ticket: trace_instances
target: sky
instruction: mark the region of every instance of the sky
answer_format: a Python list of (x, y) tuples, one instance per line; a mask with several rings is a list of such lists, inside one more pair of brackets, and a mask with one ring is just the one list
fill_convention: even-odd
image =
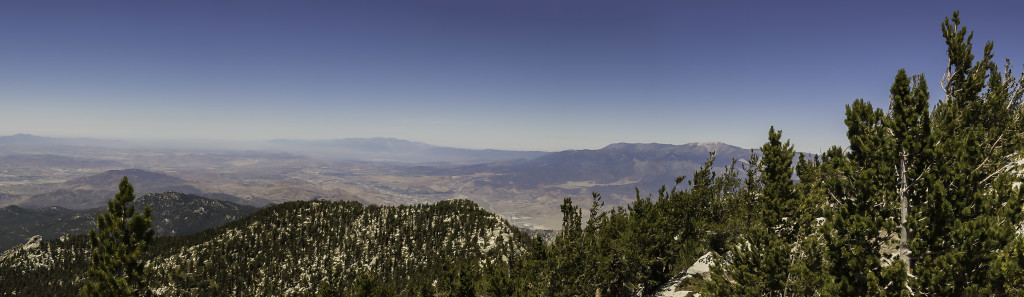
[(667, 143), (722, 142), (749, 148), (763, 144), (772, 125), (800, 151), (818, 153), (833, 145), (846, 146), (843, 107), (859, 97), (887, 107), (889, 88), (898, 69), (926, 75), (934, 101), (941, 96), (939, 81), (946, 67), (945, 46), (939, 27), (943, 19), (959, 8), (963, 24), (975, 32), (976, 51), (988, 40), (995, 41), (995, 61), (1011, 58), (1018, 74), (1024, 61), (1024, 36), (1019, 31), (1024, 4), (1017, 1), (848, 1), (598, 1), (552, 0), (478, 1), (5, 1), (0, 1), (0, 135), (24, 133), (55, 137), (196, 141), (392, 137), (452, 147), (527, 150), (595, 149), (616, 142)]

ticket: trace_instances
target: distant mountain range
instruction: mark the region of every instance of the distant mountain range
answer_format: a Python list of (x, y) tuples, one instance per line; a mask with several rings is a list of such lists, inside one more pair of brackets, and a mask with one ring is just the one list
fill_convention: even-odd
[[(326, 160), (346, 160), (380, 162), (427, 163), (474, 164), (535, 158), (549, 153), (540, 151), (522, 151), (483, 149), (466, 149), (440, 146), (392, 138), (345, 138), (329, 140), (298, 140), (280, 139), (263, 142), (249, 142), (242, 145), (226, 143), (205, 147), (201, 144), (173, 143), (177, 147), (202, 150), (230, 151), (233, 146), (237, 151), (258, 150), (266, 150), (298, 154)], [(39, 136), (28, 134), (18, 134), (10, 136), (0, 136), (0, 154), (37, 154), (41, 153), (60, 154), (85, 151), (102, 152), (142, 148), (149, 149), (160, 148), (151, 143), (87, 138), (58, 138)]]
[[(481, 176), (472, 182), (472, 186), (465, 189), (467, 197), (494, 195), (489, 193), (517, 193), (505, 196), (505, 199), (550, 199), (570, 196), (580, 199), (587, 199), (592, 191), (599, 193), (616, 206), (632, 200), (636, 188), (644, 195), (655, 192), (663, 185), (671, 187), (678, 176), (690, 176), (709, 159), (711, 151), (716, 152), (713, 169), (719, 173), (735, 159), (738, 172), (743, 172), (743, 166), (748, 164), (751, 154), (761, 154), (756, 150), (746, 149), (722, 143), (695, 143), (682, 145), (616, 143), (597, 150), (572, 150), (550, 153), (534, 159), (511, 162), (500, 162), (434, 170), (424, 174), (443, 175)], [(680, 187), (688, 187), (685, 181)], [(479, 175), (486, 172), (491, 175)]]
[(516, 151), (487, 149), (483, 150), (457, 148), (436, 146), (424, 143), (391, 138), (349, 138), (345, 139), (325, 140), (271, 140), (271, 148), (294, 153), (330, 159), (385, 162), (428, 163), (442, 163), (471, 164), (532, 159), (549, 153), (538, 151)]
[(22, 133), (9, 136), (0, 136), (0, 145), (26, 145), (47, 144), (71, 143), (73, 140), (69, 139), (46, 137), (27, 134)]
[[(698, 158), (702, 159), (707, 156), (686, 155), (691, 153), (703, 154), (710, 150), (719, 150), (719, 156), (734, 156), (737, 149), (749, 153), (749, 151), (721, 143), (693, 143), (684, 145), (623, 143), (612, 144), (600, 150), (571, 150), (559, 152), (500, 150), (488, 149), (468, 149), (438, 146), (425, 143), (392, 138), (345, 138), (329, 140), (300, 140), (280, 139), (267, 141), (257, 147), (239, 148), (246, 150), (269, 150), (309, 156), (319, 159), (332, 160), (345, 160), (377, 162), (418, 163), (446, 163), (460, 165), (529, 161), (553, 154), (579, 152), (618, 152), (635, 155), (660, 154), (656, 158), (670, 158), (674, 156), (691, 159)], [(39, 156), (38, 152), (24, 153), (22, 149), (41, 147), (60, 147), (66, 150), (68, 146), (80, 149), (92, 147), (101, 147), (109, 149), (118, 145), (131, 146), (131, 142), (84, 138), (78, 139), (45, 137), (26, 134), (19, 134), (11, 136), (0, 136), (0, 155), (7, 153), (7, 157), (0, 157), (0, 165), (8, 158), (7, 162), (46, 162), (67, 164), (77, 162), (84, 166), (104, 166), (117, 164), (111, 161), (101, 162), (94, 160), (64, 156)]]
[(105, 151), (115, 147), (123, 146), (125, 142), (116, 140), (105, 140), (89, 138), (59, 138), (38, 136), (29, 134), (18, 134), (9, 136), (0, 136), (0, 154), (19, 153), (62, 153), (92, 151)]
[(19, 151), (17, 143), (64, 143), (76, 141), (25, 135), (0, 137), (0, 166), (0, 182), (0, 205), (18, 205), (25, 208), (58, 206), (73, 209), (98, 208), (112, 197), (121, 176), (128, 176), (139, 194), (174, 191), (256, 206), (289, 201), (317, 199), (358, 201), (380, 205), (426, 203), (450, 199), (469, 199), (507, 218), (514, 223), (539, 228), (556, 228), (561, 224), (557, 206), (564, 196), (586, 201), (593, 191), (602, 194), (610, 206), (624, 205), (634, 198), (636, 188), (643, 195), (654, 193), (663, 185), (671, 187), (679, 176), (691, 176), (705, 161), (712, 151), (716, 152), (715, 171), (721, 172), (733, 159), (737, 160), (737, 170), (742, 171), (751, 154), (761, 152), (716, 142), (678, 145), (647, 143), (615, 143), (600, 149), (551, 152), (460, 149), (390, 138), (356, 138), (329, 140), (278, 140), (256, 143), (244, 150), (196, 149), (177, 151), (171, 148), (92, 150), (85, 146), (70, 147), (68, 152), (42, 153)]
[[(167, 192), (142, 195), (132, 202), (140, 212), (145, 205), (150, 205), (152, 209), (153, 227), (158, 236), (169, 236), (190, 234), (222, 225), (255, 212), (259, 208), (223, 201), (210, 199), (195, 195), (176, 192)], [(56, 207), (29, 209), (16, 206), (8, 206), (0, 209), (0, 252), (15, 245), (24, 243), (33, 236), (38, 235), (45, 239), (54, 239), (64, 235), (85, 234), (96, 225), (96, 213), (105, 212), (105, 208), (78, 210)]]
[(711, 152), (716, 152), (715, 168), (728, 165), (735, 158), (740, 165), (747, 163), (752, 151), (722, 143), (694, 143), (682, 145), (617, 143), (609, 145), (599, 150), (572, 150), (553, 153), (531, 160), (513, 164), (508, 167), (511, 179), (517, 186), (534, 187), (544, 185), (557, 185), (568, 182), (592, 182), (596, 184), (619, 184), (642, 187), (648, 189), (673, 182), (676, 177), (692, 174), (697, 169), (709, 158)]

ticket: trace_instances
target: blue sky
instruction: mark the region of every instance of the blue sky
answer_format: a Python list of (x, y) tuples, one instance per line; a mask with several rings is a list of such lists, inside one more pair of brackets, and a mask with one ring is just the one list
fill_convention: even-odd
[(898, 68), (927, 75), (934, 99), (942, 94), (937, 86), (947, 60), (938, 24), (958, 8), (964, 24), (975, 31), (976, 48), (994, 39), (996, 59), (1011, 58), (1019, 73), (1024, 57), (1024, 39), (1018, 30), (1024, 6), (1017, 2), (855, 1), (321, 1), (42, 1), (0, 1), (0, 135), (24, 133), (61, 137), (216, 140), (323, 139), (358, 137), (393, 137), (455, 147), (544, 150), (599, 148), (614, 142), (682, 143), (720, 141), (745, 147), (760, 146), (773, 124), (802, 151), (819, 152), (834, 144), (846, 145), (842, 108), (858, 97), (886, 106), (888, 89)]

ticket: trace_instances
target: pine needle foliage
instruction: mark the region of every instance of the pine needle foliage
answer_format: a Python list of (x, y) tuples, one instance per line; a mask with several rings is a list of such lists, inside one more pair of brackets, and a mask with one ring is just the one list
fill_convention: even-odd
[(134, 207), (128, 204), (135, 199), (133, 187), (125, 176), (119, 184), (119, 192), (107, 204), (107, 212), (97, 215), (97, 227), (89, 231), (89, 242), (92, 247), (91, 264), (87, 271), (88, 279), (80, 291), (80, 296), (144, 296), (151, 295), (146, 283), (151, 270), (147, 268), (143, 256), (149, 243), (153, 241), (154, 233), (152, 229), (151, 210), (148, 205), (141, 213), (137, 213)]

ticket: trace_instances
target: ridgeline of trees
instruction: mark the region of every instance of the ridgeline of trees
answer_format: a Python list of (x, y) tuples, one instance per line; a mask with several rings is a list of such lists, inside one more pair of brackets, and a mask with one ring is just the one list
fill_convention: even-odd
[[(452, 200), (431, 204), (391, 206), (362, 205), (356, 202), (298, 201), (269, 206), (251, 215), (220, 227), (189, 235), (155, 238), (141, 257), (148, 273), (140, 279), (143, 285), (131, 291), (129, 295), (142, 295), (147, 291), (163, 296), (473, 296), (479, 292), (499, 292), (510, 287), (487, 277), (498, 275), (492, 271), (509, 268), (503, 262), (543, 245), (490, 212), (468, 200)], [(0, 256), (0, 295), (35, 296), (70, 296), (78, 292), (87, 281), (82, 278), (90, 268), (90, 257), (109, 253), (92, 251), (88, 236), (77, 235), (15, 248)]]

